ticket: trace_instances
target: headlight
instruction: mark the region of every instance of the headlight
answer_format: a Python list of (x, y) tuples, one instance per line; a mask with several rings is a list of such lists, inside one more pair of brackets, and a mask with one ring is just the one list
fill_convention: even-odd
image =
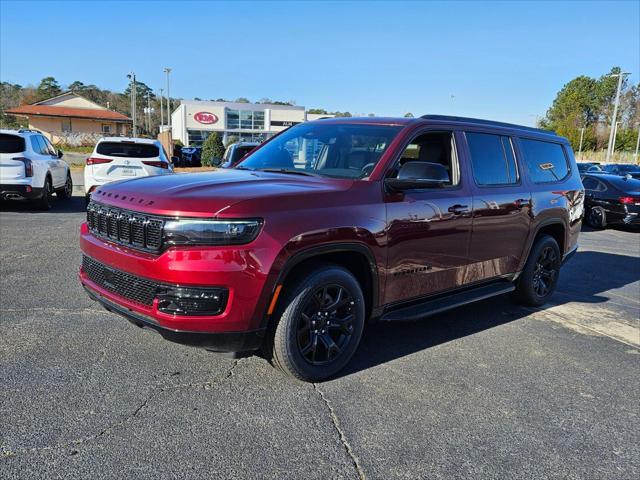
[(164, 244), (171, 245), (236, 245), (249, 243), (255, 239), (260, 231), (263, 222), (259, 219), (241, 220), (206, 220), (187, 219), (167, 221), (164, 225)]

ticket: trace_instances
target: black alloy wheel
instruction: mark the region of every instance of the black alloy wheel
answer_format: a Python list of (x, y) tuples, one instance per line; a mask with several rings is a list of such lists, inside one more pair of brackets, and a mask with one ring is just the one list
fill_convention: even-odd
[(284, 284), (282, 296), (273, 316), (272, 333), (265, 344), (264, 349), (274, 365), (287, 374), (304, 381), (319, 381), (329, 378), (346, 366), (358, 347), (364, 327), (366, 314), (364, 294), (358, 281), (350, 271), (338, 265), (317, 262), (309, 265), (303, 271), (297, 274)]
[(297, 329), (297, 338), (298, 346), (301, 356), (312, 365), (321, 365), (329, 363), (340, 354), (349, 343), (354, 330), (353, 323), (355, 317), (353, 310), (355, 302), (353, 296), (346, 287), (334, 284), (318, 288), (308, 300), (300, 313)]
[(536, 294), (540, 297), (546, 297), (549, 293), (555, 283), (555, 280), (557, 276), (557, 268), (558, 258), (555, 251), (551, 246), (547, 246), (542, 251), (538, 258), (534, 268), (533, 287)]

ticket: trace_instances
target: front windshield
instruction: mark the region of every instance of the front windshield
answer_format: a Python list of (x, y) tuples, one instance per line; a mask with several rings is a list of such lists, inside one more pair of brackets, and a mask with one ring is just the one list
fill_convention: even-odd
[(316, 175), (339, 178), (361, 179), (369, 176), (390, 143), (400, 130), (399, 126), (325, 123), (319, 122), (298, 125), (287, 130), (270, 141), (239, 164), (237, 168), (244, 168), (254, 170), (271, 170), (284, 172)]

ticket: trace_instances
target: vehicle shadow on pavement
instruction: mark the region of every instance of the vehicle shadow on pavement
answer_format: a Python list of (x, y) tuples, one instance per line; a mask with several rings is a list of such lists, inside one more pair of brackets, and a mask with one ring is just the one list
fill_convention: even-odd
[(63, 213), (77, 213), (86, 211), (86, 202), (84, 196), (75, 196), (67, 200), (61, 200), (54, 197), (51, 201), (51, 206), (50, 210), (41, 210), (37, 208), (32, 204), (28, 202), (19, 200), (11, 201), (0, 200), (0, 211), (5, 212), (12, 212), (29, 214), (42, 213), (48, 214)]
[[(531, 310), (515, 304), (507, 294), (415, 321), (399, 322), (377, 322), (367, 325), (360, 345), (353, 359), (337, 378), (376, 366), (399, 358), (530, 316)], [(550, 304), (544, 305), (543, 309), (574, 302), (589, 303), (604, 303), (610, 299), (604, 293), (640, 280), (640, 258), (631, 256), (589, 251), (577, 253), (563, 268), (557, 290)]]

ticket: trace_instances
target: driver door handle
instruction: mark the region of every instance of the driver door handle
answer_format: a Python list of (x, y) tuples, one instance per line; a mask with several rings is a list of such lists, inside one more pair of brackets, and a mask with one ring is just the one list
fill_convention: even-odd
[(458, 215), (469, 212), (469, 209), (467, 205), (456, 204), (454, 205), (449, 207), (448, 210), (451, 213)]

